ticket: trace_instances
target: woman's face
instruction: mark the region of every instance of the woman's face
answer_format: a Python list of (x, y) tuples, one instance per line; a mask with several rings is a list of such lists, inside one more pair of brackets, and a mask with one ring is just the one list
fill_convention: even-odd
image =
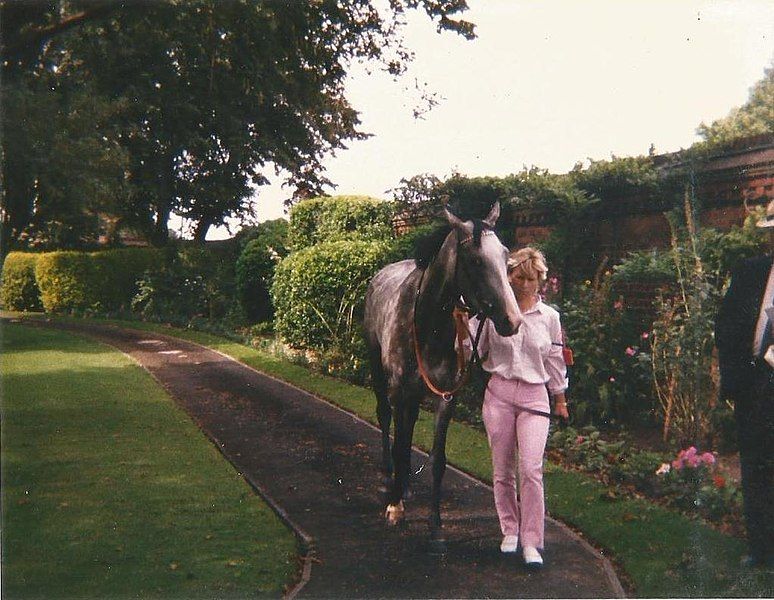
[(536, 296), (539, 288), (539, 280), (537, 275), (531, 275), (522, 269), (515, 269), (510, 276), (510, 282), (513, 290), (516, 296), (517, 300), (524, 300), (532, 298)]

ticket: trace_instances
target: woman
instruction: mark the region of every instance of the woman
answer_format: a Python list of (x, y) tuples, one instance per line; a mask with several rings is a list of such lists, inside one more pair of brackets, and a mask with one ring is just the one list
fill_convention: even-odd
[[(544, 493), (542, 477), (543, 456), (549, 430), (550, 394), (555, 402), (554, 413), (565, 419), (569, 417), (565, 398), (566, 370), (562, 350), (562, 332), (558, 312), (541, 301), (538, 292), (541, 282), (546, 280), (547, 268), (545, 259), (541, 251), (528, 247), (511, 253), (508, 259), (509, 280), (523, 316), (519, 331), (511, 337), (499, 337), (490, 321), (486, 321), (479, 340), (479, 353), (484, 358), (482, 366), (491, 376), (485, 394), (482, 412), (492, 454), (495, 504), (503, 537), (500, 548), (503, 553), (516, 553), (520, 536), (525, 565), (532, 567), (542, 567), (543, 561), (540, 551), (544, 544)], [(517, 504), (516, 483), (516, 452), (517, 448), (520, 500)], [(468, 323), (474, 335), (478, 327), (478, 320), (474, 318)]]

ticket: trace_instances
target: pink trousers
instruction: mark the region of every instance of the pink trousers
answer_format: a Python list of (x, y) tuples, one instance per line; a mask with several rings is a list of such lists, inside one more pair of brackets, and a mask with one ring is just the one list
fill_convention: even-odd
[[(544, 384), (531, 384), (518, 380), (508, 380), (493, 374), (486, 390), (482, 412), (492, 454), (494, 499), (501, 529), (503, 535), (520, 535), (522, 546), (531, 546), (543, 549), (544, 542), (544, 523), (545, 513), (543, 479), (543, 457), (549, 429), (549, 418), (520, 410), (524, 408), (546, 412), (550, 411), (547, 391)], [(517, 502), (516, 473), (516, 455), (518, 449), (518, 476), (519, 502)]]

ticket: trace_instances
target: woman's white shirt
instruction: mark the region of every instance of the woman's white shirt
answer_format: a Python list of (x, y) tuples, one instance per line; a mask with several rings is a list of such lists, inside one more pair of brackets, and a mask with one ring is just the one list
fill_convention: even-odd
[[(562, 392), (568, 387), (565, 364), (562, 351), (563, 340), (559, 312), (540, 301), (534, 307), (523, 313), (523, 321), (517, 334), (507, 337), (502, 337), (497, 333), (491, 320), (487, 319), (482, 330), (478, 345), (483, 367), (486, 371), (508, 379), (518, 379), (528, 383), (538, 384), (542, 383), (547, 384), (549, 393), (554, 394)], [(469, 320), (471, 335), (475, 337), (479, 324), (479, 319), (474, 317)], [(469, 339), (466, 344), (466, 350), (470, 351), (472, 345)]]

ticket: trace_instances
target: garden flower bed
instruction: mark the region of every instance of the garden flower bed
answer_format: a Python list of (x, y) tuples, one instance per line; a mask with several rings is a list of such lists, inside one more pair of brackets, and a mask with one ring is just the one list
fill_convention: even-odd
[(724, 457), (722, 463), (716, 453), (700, 451), (693, 445), (674, 454), (666, 451), (638, 448), (627, 434), (619, 434), (616, 439), (606, 440), (595, 427), (589, 426), (578, 429), (568, 426), (554, 429), (549, 439), (547, 452), (550, 459), (568, 468), (588, 473), (612, 488), (612, 493), (632, 494), (647, 498), (691, 516), (700, 518), (723, 532), (740, 537), (744, 535), (741, 492), (734, 458)]

